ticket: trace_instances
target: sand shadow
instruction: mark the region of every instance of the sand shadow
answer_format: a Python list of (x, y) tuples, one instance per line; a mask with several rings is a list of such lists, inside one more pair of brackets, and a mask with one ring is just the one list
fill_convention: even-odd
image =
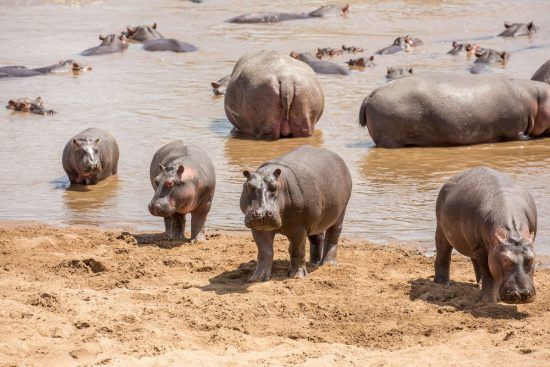
[(477, 318), (508, 319), (506, 320), (514, 319), (519, 320), (528, 317), (528, 313), (519, 312), (516, 305), (494, 304), (483, 304), (479, 302), (480, 290), (475, 283), (455, 282), (449, 287), (434, 283), (432, 279), (419, 278), (408, 282), (411, 286), (410, 291), (410, 301), (420, 300), (447, 308), (450, 307), (457, 311), (468, 313)]
[(170, 249), (182, 246), (190, 243), (189, 239), (179, 240), (171, 240), (163, 233), (141, 233), (137, 234), (123, 233), (122, 236), (126, 234), (134, 238), (135, 240), (135, 244), (140, 247), (150, 246), (151, 247), (157, 247), (163, 249)]
[[(235, 293), (247, 293), (249, 287), (257, 283), (248, 283), (247, 280), (253, 273), (256, 267), (256, 261), (254, 260), (240, 264), (237, 269), (221, 273), (209, 279), (209, 285), (198, 287), (197, 288), (207, 292), (214, 292), (219, 295)], [(300, 279), (290, 279), (288, 276), (288, 270), (290, 266), (290, 260), (274, 260), (273, 264), (271, 278), (266, 282), (279, 282), (287, 280), (299, 282), (303, 280)], [(308, 275), (312, 273), (318, 268), (307, 264)]]

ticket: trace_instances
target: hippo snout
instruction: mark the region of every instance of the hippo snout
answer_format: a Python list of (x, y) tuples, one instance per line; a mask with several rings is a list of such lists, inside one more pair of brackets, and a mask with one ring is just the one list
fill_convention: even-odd
[(155, 216), (165, 217), (169, 217), (173, 215), (174, 211), (170, 204), (168, 203), (157, 200), (155, 201), (151, 201), (148, 206), (148, 208), (151, 214)]
[(266, 210), (251, 210), (246, 213), (245, 218), (245, 225), (250, 228), (261, 230), (271, 230), (279, 228), (282, 225), (280, 216), (273, 211), (268, 209)]
[(526, 289), (522, 290), (515, 290), (506, 292), (505, 294), (501, 295), (501, 300), (506, 303), (515, 304), (531, 303), (535, 300), (536, 292), (533, 288), (532, 290)]

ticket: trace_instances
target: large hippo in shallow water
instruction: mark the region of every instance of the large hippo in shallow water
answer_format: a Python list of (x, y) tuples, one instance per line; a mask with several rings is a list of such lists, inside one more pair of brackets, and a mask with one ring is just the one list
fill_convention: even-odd
[(227, 20), (230, 23), (274, 23), (289, 20), (301, 19), (318, 18), (334, 14), (348, 15), (349, 9), (349, 4), (342, 7), (335, 5), (325, 5), (315, 10), (308, 13), (295, 13), (273, 12), (260, 12), (241, 15)]
[(193, 144), (186, 144), (179, 140), (161, 147), (155, 154), (152, 160), (150, 168), (150, 177), (155, 193), (149, 205), (149, 210), (152, 215), (164, 217), (166, 235), (171, 239), (185, 239), (185, 223), (187, 214), (191, 214), (191, 242), (201, 240), (204, 235), (203, 228), (212, 203), (215, 187), (215, 170), (209, 157), (203, 150)]
[(393, 148), (408, 146), (438, 146), (463, 145), (550, 136), (550, 86), (541, 82), (507, 78), (495, 75), (465, 75), (445, 73), (431, 73), (425, 72), (398, 79), (374, 90), (364, 100), (360, 110), (359, 122), (361, 126), (367, 126), (370, 134), (377, 146)]
[(0, 78), (21, 77), (27, 77), (50, 74), (51, 73), (59, 73), (68, 72), (72, 70), (80, 65), (73, 60), (64, 60), (52, 65), (38, 68), (30, 69), (24, 66), (10, 66), (0, 67)]
[(90, 56), (108, 54), (120, 52), (125, 51), (128, 47), (128, 43), (125, 35), (123, 34), (117, 35), (111, 34), (107, 36), (100, 35), (99, 38), (102, 42), (99, 46), (93, 47), (86, 50), (81, 53), (82, 56)]
[(224, 104), (227, 117), (239, 132), (253, 136), (257, 138), (276, 139), (283, 137), (303, 137), (312, 135), (315, 125), (321, 116), (324, 106), (324, 95), (319, 82), (314, 72), (308, 65), (289, 56), (282, 56), (274, 51), (264, 50), (243, 55), (237, 62), (227, 85)]
[(548, 60), (535, 72), (531, 79), (531, 80), (544, 82), (548, 84), (550, 84), (550, 60)]
[(322, 60), (319, 60), (319, 58), (311, 53), (299, 53), (292, 51), (290, 56), (305, 63), (311, 67), (316, 73), (321, 74), (331, 74), (348, 75), (349, 71), (342, 66), (334, 63)]
[(345, 163), (341, 157), (327, 149), (304, 146), (263, 164), (255, 172), (243, 171), (246, 181), (243, 186), (240, 202), (241, 211), (245, 214), (245, 224), (251, 231), (258, 248), (258, 260), (256, 270), (248, 281), (264, 281), (270, 278), (273, 261), (273, 240), (277, 233), (285, 235), (290, 241), (289, 253), (291, 259), (289, 273), (290, 278), (301, 278), (307, 275), (305, 258), (306, 250), (306, 239), (310, 240), (310, 261), (313, 265), (336, 264), (337, 247), (347, 206), (351, 193), (352, 185), (351, 176)]
[(533, 301), (536, 293), (533, 280), (534, 270), (534, 244), (537, 228), (537, 213), (535, 204), (529, 193), (507, 175), (486, 167), (477, 167), (465, 171), (451, 178), (442, 188), (438, 196), (436, 206), (437, 225), (435, 238), (436, 244), (435, 283), (450, 285), (449, 271), (451, 260), (451, 253), (454, 248), (463, 255), (471, 258), (474, 268), (477, 282), (481, 284), (481, 300), (485, 302), (496, 302), (500, 300), (507, 303), (527, 303)]
[(529, 23), (513, 23), (505, 22), (504, 24), (505, 30), (498, 35), (502, 37), (508, 37), (529, 36), (537, 32), (538, 28), (532, 21)]

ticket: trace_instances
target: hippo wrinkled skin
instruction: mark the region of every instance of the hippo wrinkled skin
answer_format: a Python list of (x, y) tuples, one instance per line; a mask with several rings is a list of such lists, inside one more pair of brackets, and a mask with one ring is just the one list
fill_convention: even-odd
[(63, 151), (62, 160), (63, 167), (71, 183), (78, 184), (93, 185), (106, 178), (117, 173), (119, 154), (119, 149), (116, 140), (108, 133), (102, 130), (95, 128), (89, 128), (79, 133), (67, 142)]
[(320, 60), (314, 55), (310, 53), (299, 53), (292, 51), (290, 56), (305, 63), (311, 67), (316, 73), (321, 74), (331, 74), (348, 75), (349, 71), (342, 66), (328, 61)]
[(538, 27), (531, 21), (530, 23), (513, 23), (505, 22), (504, 24), (505, 30), (497, 36), (507, 37), (530, 36), (538, 31)]
[(132, 27), (127, 27), (127, 30), (123, 33), (131, 40), (138, 42), (142, 42), (143, 44), (142, 48), (147, 51), (153, 51), (190, 52), (195, 51), (199, 48), (191, 44), (174, 39), (163, 38), (165, 37), (157, 31), (157, 22), (150, 26), (143, 25)]
[(260, 12), (241, 15), (227, 20), (226, 22), (233, 23), (273, 23), (290, 20), (301, 19), (319, 18), (334, 14), (348, 15), (349, 9), (349, 4), (342, 7), (335, 5), (324, 5), (317, 9), (308, 13), (295, 13), (273, 12)]
[(536, 294), (533, 278), (534, 274), (534, 244), (537, 228), (537, 212), (534, 200), (525, 189), (506, 174), (486, 167), (476, 167), (465, 171), (453, 177), (442, 187), (437, 199), (436, 208), (437, 225), (435, 237), (436, 247), (435, 272), (435, 283), (450, 285), (450, 271), (451, 255), (453, 248), (463, 255), (471, 258), (475, 273), (477, 283), (481, 285), (481, 301), (487, 303), (502, 301), (508, 303), (528, 303), (534, 301)]
[(402, 67), (388, 67), (387, 70), (386, 76), (386, 80), (389, 81), (400, 78), (408, 76), (412, 74), (413, 74), (413, 67), (406, 69)]
[(394, 40), (393, 44), (377, 51), (376, 54), (392, 54), (403, 51), (407, 52), (412, 50), (412, 48), (422, 45), (424, 43), (420, 39), (416, 38), (412, 38), (409, 34), (403, 37), (399, 37)]
[(10, 66), (0, 67), (0, 78), (21, 77), (27, 77), (50, 74), (51, 73), (60, 73), (69, 72), (73, 69), (73, 65), (75, 64), (79, 65), (73, 60), (64, 60), (49, 66), (31, 69), (24, 66)]
[(191, 242), (201, 241), (204, 237), (204, 225), (211, 207), (216, 181), (214, 168), (208, 155), (200, 148), (192, 144), (185, 144), (181, 139), (162, 146), (155, 154), (150, 165), (150, 179), (155, 193), (148, 207), (152, 215), (164, 217), (166, 236), (171, 239), (185, 239), (185, 229), (186, 215), (191, 213)]
[(86, 50), (81, 53), (82, 56), (91, 56), (108, 54), (120, 52), (125, 51), (128, 47), (128, 43), (125, 34), (116, 35), (114, 34), (110, 34), (107, 36), (100, 35), (99, 38), (102, 42), (100, 45)]
[(352, 184), (350, 173), (342, 158), (329, 150), (307, 146), (303, 146), (261, 165), (255, 172), (243, 171), (246, 181), (243, 186), (240, 202), (241, 211), (245, 214), (245, 225), (250, 228), (258, 249), (257, 267), (248, 282), (265, 281), (270, 278), (273, 262), (273, 241), (276, 234), (283, 234), (289, 239), (290, 265), (289, 274), (290, 278), (304, 278), (307, 274), (305, 257), (306, 251), (306, 238), (310, 243), (310, 261), (312, 265), (336, 264), (337, 247), (348, 202), (351, 194)]
[(324, 108), (324, 95), (320, 84), (313, 70), (306, 64), (289, 56), (283, 56), (274, 51), (262, 50), (246, 54), (239, 59), (234, 68), (227, 86), (224, 104), (226, 115), (238, 132), (259, 138), (270, 139), (277, 139), (283, 137), (307, 137), (313, 134), (315, 125), (320, 118)]
[(549, 59), (535, 72), (531, 79), (531, 80), (544, 82), (548, 84), (550, 84), (550, 59)]
[(45, 108), (44, 103), (41, 97), (37, 97), (37, 98), (33, 100), (26, 98), (20, 98), (16, 100), (10, 100), (6, 108), (11, 110), (25, 112), (29, 112), (35, 114), (44, 115), (52, 115), (56, 113), (54, 110), (49, 110)]
[(433, 73), (425, 72), (394, 80), (376, 89), (365, 98), (361, 107), (359, 119), (361, 126), (367, 126), (370, 135), (377, 146), (391, 148), (410, 146), (442, 146), (465, 145), (550, 136), (550, 85), (536, 81), (506, 78), (498, 75), (467, 75), (448, 73)]

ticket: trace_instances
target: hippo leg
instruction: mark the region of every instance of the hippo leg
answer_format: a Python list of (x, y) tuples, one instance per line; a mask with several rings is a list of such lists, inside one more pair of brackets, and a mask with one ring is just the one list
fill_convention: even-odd
[(170, 217), (164, 217), (166, 235), (169, 239), (174, 240), (179, 240), (184, 239), (185, 216), (179, 213), (175, 213)]
[(206, 219), (211, 207), (211, 202), (208, 203), (194, 210), (191, 214), (191, 242), (195, 243), (204, 240), (205, 236), (204, 231), (204, 226)]
[(482, 288), (481, 286), (481, 302), (486, 303), (497, 303), (499, 300), (499, 288), (496, 283), (490, 271), (488, 264), (488, 254), (484, 251), (476, 254), (477, 259), (476, 261), (478, 262), (480, 271)]
[(338, 242), (343, 226), (344, 214), (343, 212), (338, 221), (332, 226), (327, 229), (325, 236), (324, 246), (323, 253), (323, 257), (321, 265), (325, 265), (329, 264), (334, 266), (338, 265), (337, 260), (337, 252)]
[(291, 261), (289, 272), (289, 277), (297, 279), (299, 278), (303, 278), (307, 275), (307, 271), (305, 258), (306, 252), (306, 241), (307, 235), (305, 231), (296, 231), (298, 232), (291, 234), (293, 235), (288, 236), (290, 241), (289, 249)]
[(471, 260), (473, 265), (476, 278), (476, 283), (477, 283), (479, 288), (481, 288), (481, 272), (479, 264), (476, 260), (472, 258)]
[(322, 258), (323, 245), (324, 241), (324, 234), (319, 234), (315, 235), (308, 236), (310, 243), (310, 263), (315, 266), (319, 266)]
[(436, 230), (435, 240), (436, 244), (435, 275), (434, 282), (442, 285), (450, 286), (450, 267), (451, 259), (452, 247), (449, 243), (442, 230), (438, 227)]
[(275, 232), (258, 231), (253, 229), (251, 231), (258, 249), (257, 265), (254, 273), (248, 280), (248, 282), (256, 282), (269, 280), (271, 273), (273, 262), (273, 241), (275, 236)]

